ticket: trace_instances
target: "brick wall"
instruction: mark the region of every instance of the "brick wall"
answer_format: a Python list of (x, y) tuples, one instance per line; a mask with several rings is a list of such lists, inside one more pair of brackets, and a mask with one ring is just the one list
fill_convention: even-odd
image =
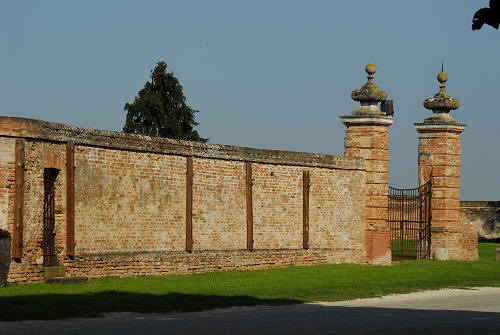
[(298, 249), (302, 247), (302, 167), (255, 164), (252, 166), (253, 172), (253, 189), (254, 227), (254, 248), (259, 249)]
[[(243, 162), (208, 159), (194, 159), (193, 164), (194, 175), (193, 180), (193, 250), (240, 250), (246, 248), (246, 221), (245, 192), (245, 168)], [(183, 220), (182, 226), (184, 234), (185, 224)]]
[(169, 250), (184, 250), (185, 208), (185, 157), (123, 150), (115, 150), (77, 145), (75, 149), (75, 253), (82, 253)]
[[(367, 263), (364, 225), (366, 172), (363, 158), (255, 149), (180, 141), (80, 128), (34, 120), (0, 117), (0, 165), (5, 168), (0, 175), (3, 197), (0, 193), (0, 224), (13, 232), (14, 146), (15, 138), (25, 138), (24, 241), (21, 261), (12, 265), (8, 281), (29, 282), (42, 280), (44, 276), (42, 243), (43, 237), (43, 168), (60, 169), (55, 185), (56, 248), (59, 262), (67, 267), (67, 275), (110, 276), (182, 273), (241, 268), (246, 269), (293, 265), (348, 262)], [(75, 143), (75, 166), (74, 191), (75, 206), (74, 259), (66, 257), (66, 142)], [(192, 206), (193, 251), (186, 251), (187, 160), (193, 161)], [(246, 163), (252, 164), (253, 251), (247, 250)], [(309, 249), (303, 249), (303, 171), (308, 171), (310, 177), (309, 200)]]
[(363, 219), (364, 209), (365, 172), (360, 171), (336, 170), (326, 170), (313, 168), (310, 173), (310, 247), (315, 248), (339, 248), (339, 249), (364, 251), (364, 223)]

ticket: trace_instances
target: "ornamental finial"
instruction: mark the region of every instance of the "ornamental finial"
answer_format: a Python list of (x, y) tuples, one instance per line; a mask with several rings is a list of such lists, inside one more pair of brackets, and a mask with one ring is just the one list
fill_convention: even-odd
[(439, 86), (440, 88), (439, 92), (435, 94), (433, 98), (426, 99), (423, 104), (425, 108), (432, 110), (434, 114), (429, 120), (435, 123), (443, 123), (443, 122), (448, 124), (452, 123), (454, 124), (459, 122), (453, 118), (449, 115), (450, 111), (456, 109), (461, 105), (457, 99), (453, 99), (446, 91), (446, 83), (448, 80), (448, 76), (444, 71), (442, 63), (442, 71), (437, 75), (437, 79), (440, 84)]
[(357, 90), (352, 91), (351, 98), (356, 101), (360, 102), (361, 106), (359, 110), (353, 112), (353, 115), (366, 116), (386, 116), (383, 112), (378, 109), (378, 102), (386, 101), (387, 97), (387, 93), (381, 90), (373, 82), (376, 71), (376, 64), (370, 63), (365, 66), (365, 70), (368, 75), (367, 78), (368, 79), (367, 83)]

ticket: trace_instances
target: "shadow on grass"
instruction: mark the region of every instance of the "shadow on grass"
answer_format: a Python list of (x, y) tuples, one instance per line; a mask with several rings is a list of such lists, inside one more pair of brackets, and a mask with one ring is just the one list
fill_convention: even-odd
[(90, 294), (51, 294), (29, 295), (0, 298), (0, 321), (6, 321), (56, 319), (80, 317), (100, 317), (103, 313), (114, 312), (162, 313), (173, 312), (188, 312), (237, 306), (274, 305), (286, 305), (303, 303), (301, 301), (292, 299), (260, 299), (249, 296), (228, 296), (204, 295), (173, 293), (162, 295), (145, 294), (113, 291), (106, 291)]

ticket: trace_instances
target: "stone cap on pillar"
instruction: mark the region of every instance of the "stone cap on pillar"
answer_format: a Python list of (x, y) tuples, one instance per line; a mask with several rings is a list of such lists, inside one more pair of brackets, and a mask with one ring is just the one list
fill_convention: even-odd
[(365, 70), (368, 75), (368, 81), (359, 89), (353, 90), (351, 94), (351, 98), (356, 101), (360, 102), (361, 106), (358, 110), (352, 112), (351, 115), (342, 115), (340, 117), (345, 126), (358, 125), (391, 125), (394, 121), (393, 117), (387, 115), (378, 108), (378, 103), (387, 100), (387, 95), (385, 91), (379, 89), (377, 85), (374, 82), (374, 75), (376, 71), (376, 65), (371, 63), (370, 63), (365, 66)]
[(465, 130), (466, 124), (460, 124), (457, 120), (450, 116), (450, 111), (457, 109), (460, 105), (459, 101), (451, 97), (446, 91), (446, 83), (448, 79), (448, 75), (444, 72), (440, 72), (436, 77), (440, 84), (440, 91), (434, 95), (434, 97), (426, 99), (423, 103), (425, 108), (433, 111), (433, 115), (430, 117), (425, 119), (423, 123), (415, 123), (418, 129), (423, 129), (422, 126), (428, 125), (433, 127), (427, 128), (432, 129), (436, 128), (436, 130), (442, 126), (449, 126), (450, 130), (461, 131)]

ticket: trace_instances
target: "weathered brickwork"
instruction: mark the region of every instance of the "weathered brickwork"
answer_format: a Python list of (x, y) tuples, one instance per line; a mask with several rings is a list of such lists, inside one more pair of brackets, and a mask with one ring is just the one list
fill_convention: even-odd
[(254, 248), (259, 249), (298, 249), (302, 247), (302, 169), (299, 167), (285, 167), (274, 165), (252, 164), (253, 182), (254, 234)]
[(347, 127), (345, 141), (345, 157), (360, 157), (365, 159), (366, 176), (365, 189), (365, 208), (364, 213), (365, 247), (369, 261), (374, 264), (387, 264), (391, 263), (390, 238), (390, 231), (387, 224), (388, 202), (389, 162), (389, 145), (388, 128), (393, 122), (392, 118), (381, 116), (377, 117), (344, 117), (343, 122)]
[(183, 250), (185, 241), (185, 161), (184, 157), (120, 150), (114, 150), (77, 145), (75, 149), (75, 253), (143, 251), (164, 250)]
[(162, 252), (88, 255), (84, 257), (78, 257), (70, 263), (65, 263), (68, 267), (67, 276), (86, 276), (92, 278), (107, 276), (126, 276), (159, 275), (181, 274), (214, 271), (221, 271), (237, 269), (244, 270), (262, 269), (279, 267), (318, 264), (353, 263), (364, 263), (366, 259), (364, 252), (355, 250), (349, 254), (341, 250), (323, 249), (311, 249), (307, 250), (301, 249), (268, 249), (251, 251), (241, 250), (217, 250), (195, 251), (191, 253), (181, 252)]
[[(14, 169), (15, 161), (14, 145), (17, 137), (25, 140), (24, 205), (24, 233), (22, 255), (19, 263), (12, 263), (9, 282), (31, 282), (44, 280), (43, 229), (44, 169), (51, 168), (59, 171), (55, 184), (55, 244), (58, 263), (65, 266), (67, 276), (85, 275), (90, 277), (168, 274), (218, 270), (263, 268), (280, 266), (346, 262), (365, 263), (369, 261), (366, 256), (364, 219), (366, 170), (363, 158), (252, 149), (145, 137), (114, 132), (98, 131), (33, 120), (0, 117), (0, 154), (2, 195), (0, 199), (1, 225), (13, 232)], [(74, 143), (75, 258), (66, 257), (66, 186), (66, 146), (68, 142)], [(186, 189), (188, 156), (193, 160), (193, 179), (192, 222), (193, 252), (186, 251)], [(252, 182), (253, 212), (253, 251), (247, 251), (246, 162), (250, 162), (253, 170)], [(310, 249), (303, 249), (303, 171), (310, 172), (309, 208)]]
[(193, 166), (194, 173), (193, 184), (193, 244), (194, 250), (237, 250), (246, 248), (246, 230), (245, 183), (244, 162), (239, 162), (209, 159), (194, 159)]
[(431, 216), (431, 254), (438, 248), (448, 249), (450, 259), (459, 260), (477, 259), (477, 240), (474, 236), (472, 226), (466, 222), (466, 217), (460, 213), (460, 178), (461, 150), (460, 137), (462, 132), (466, 129), (466, 125), (460, 123), (450, 115), (450, 112), (458, 108), (460, 104), (458, 100), (452, 98), (446, 91), (446, 84), (448, 77), (447, 73), (441, 72), (437, 75), (440, 89), (433, 97), (425, 100), (423, 104), (425, 108), (432, 110), (433, 114), (421, 123), (414, 123), (419, 134), (418, 161), (418, 176), (420, 184), (425, 184), (430, 178), (432, 183)]
[(460, 260), (466, 260), (477, 259), (477, 237), (471, 225), (466, 223), (466, 220), (460, 212), (460, 176), (461, 152), (460, 135), (466, 127), (458, 125), (416, 125), (419, 133), (418, 162), (418, 175), (420, 184), (427, 182), (432, 175), (432, 199), (431, 206), (432, 212), (431, 241), (431, 255), (436, 248), (444, 248), (448, 250), (451, 259)]
[(363, 219), (364, 207), (365, 171), (358, 171), (353, 174), (351, 171), (339, 170), (332, 171), (313, 168), (310, 172), (310, 248), (327, 248), (351, 250), (357, 250), (365, 253), (364, 242), (364, 223)]

